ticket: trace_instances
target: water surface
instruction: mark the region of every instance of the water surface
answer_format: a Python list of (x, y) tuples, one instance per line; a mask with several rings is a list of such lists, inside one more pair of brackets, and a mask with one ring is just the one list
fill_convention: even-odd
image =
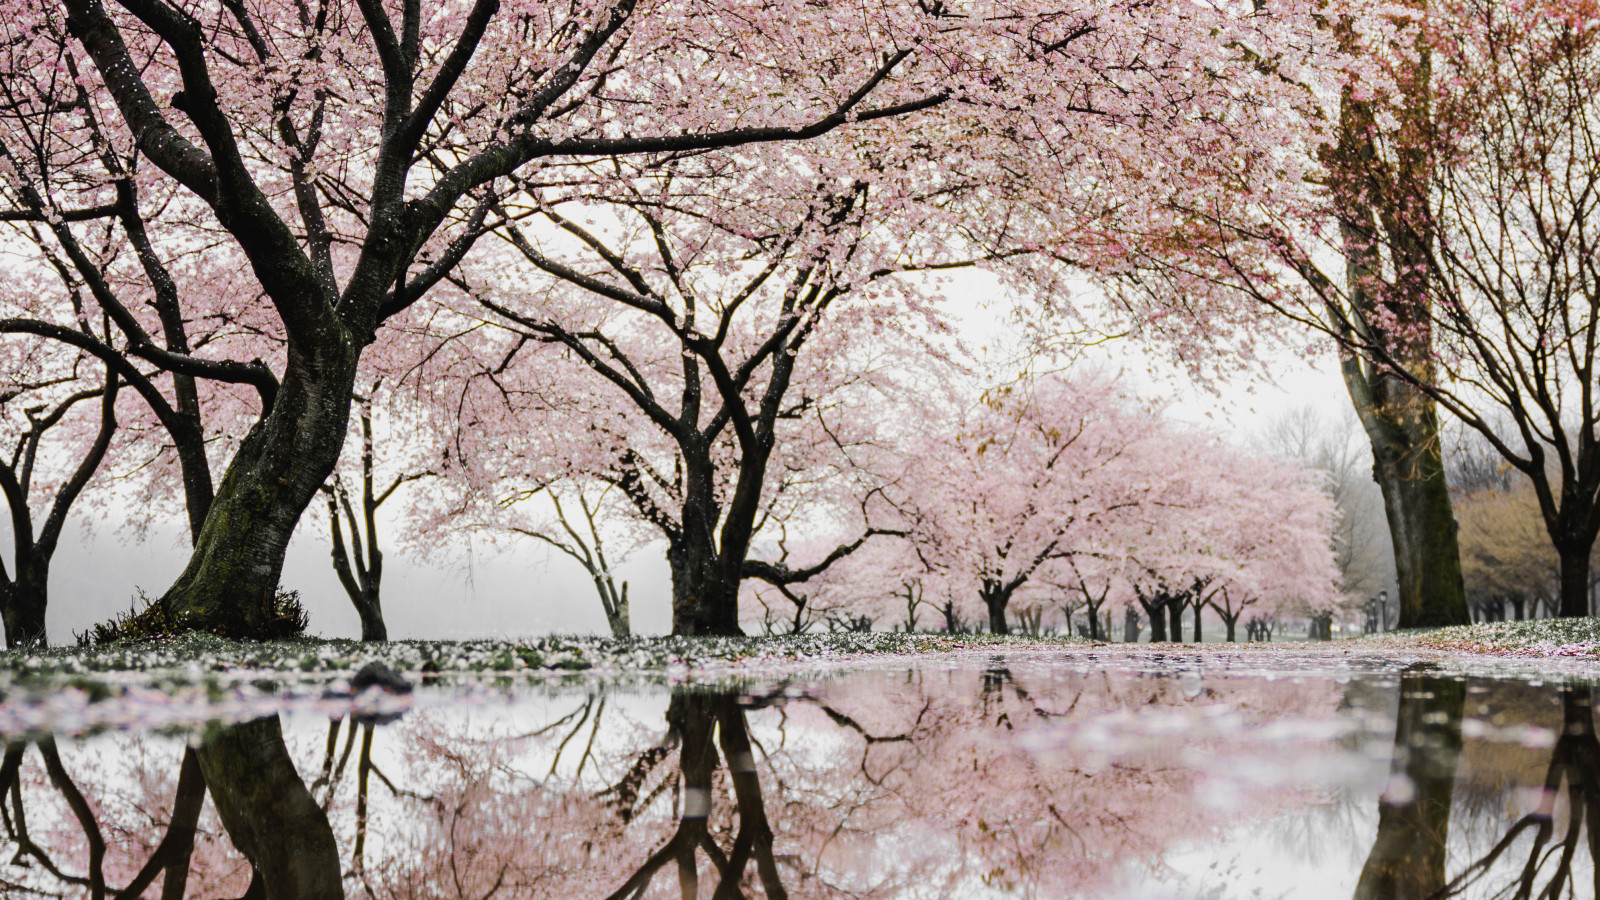
[[(1062, 654), (970, 656), (839, 674), (716, 685), (425, 687), (408, 697), (309, 696), (265, 716), (260, 702), (225, 707), (226, 722), (194, 727), (191, 708), (164, 724), (147, 696), (139, 716), (60, 718), (62, 733), (11, 733), (0, 774), (6, 847), (0, 854), (0, 894), (18, 896), (210, 898), (843, 897), (1324, 898), (1595, 897), (1600, 775), (1594, 689), (1582, 679), (1467, 675), (1426, 664), (1349, 660), (1241, 665), (1183, 656)], [(13, 700), (7, 728), (40, 719)], [(88, 719), (130, 726), (69, 735)]]

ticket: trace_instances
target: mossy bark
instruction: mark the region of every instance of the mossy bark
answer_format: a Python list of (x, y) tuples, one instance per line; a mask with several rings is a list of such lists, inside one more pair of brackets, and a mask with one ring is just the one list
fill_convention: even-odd
[(1434, 224), (1425, 204), (1434, 164), (1428, 139), (1430, 58), (1420, 43), (1415, 62), (1403, 75), (1398, 130), (1387, 136), (1392, 159), (1379, 154), (1379, 119), (1372, 106), (1348, 88), (1342, 100), (1339, 139), (1329, 158), (1346, 269), (1344, 306), (1329, 305), (1334, 327), (1345, 345), (1341, 368), (1346, 387), (1373, 450), (1375, 479), (1382, 492), (1392, 538), (1399, 593), (1399, 628), (1469, 624), (1454, 517), (1442, 465), (1437, 403), (1416, 385), (1436, 384), (1430, 278)]
[(180, 626), (239, 638), (256, 637), (270, 630), (274, 599), (290, 537), (301, 515), (335, 467), (347, 431), (358, 352), (352, 340), (328, 341), (320, 354), (307, 354), (292, 345), (286, 375), (269, 411), (249, 432), (221, 480), (187, 567), (161, 600), (169, 618)]

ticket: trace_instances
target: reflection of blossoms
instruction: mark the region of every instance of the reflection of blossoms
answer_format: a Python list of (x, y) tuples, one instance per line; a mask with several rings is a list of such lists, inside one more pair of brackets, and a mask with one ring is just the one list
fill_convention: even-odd
[[(1288, 744), (1257, 726), (1268, 718), (1333, 708), (1338, 690), (1330, 680), (1262, 682), (1223, 677), (1150, 678), (1131, 674), (1066, 674), (1054, 663), (1020, 658), (949, 670), (877, 670), (813, 687), (784, 686), (742, 695), (679, 688), (666, 705), (615, 694), (531, 701), (492, 713), (425, 705), (392, 726), (301, 730), (288, 741), (298, 772), (331, 823), (346, 889), (406, 900), (499, 896), (712, 896), (725, 884), (770, 896), (888, 898), (928, 892), (945, 897), (998, 889), (1024, 896), (1066, 896), (1112, 885), (1124, 866), (1154, 867), (1175, 842), (1218, 834), (1219, 818), (1206, 802), (1208, 777), (1263, 745), (1279, 754)], [(81, 787), (107, 845), (104, 878), (113, 889), (129, 883), (162, 840), (179, 748), (117, 734), (67, 747), (64, 766)], [(86, 858), (85, 831), (44, 772), (33, 761), (23, 767), (31, 833), (61, 862)], [(200, 820), (190, 878), (191, 896), (239, 896), (250, 872), (209, 807)], [(1229, 824), (1261, 817), (1305, 797), (1284, 780), (1266, 794), (1235, 791)]]

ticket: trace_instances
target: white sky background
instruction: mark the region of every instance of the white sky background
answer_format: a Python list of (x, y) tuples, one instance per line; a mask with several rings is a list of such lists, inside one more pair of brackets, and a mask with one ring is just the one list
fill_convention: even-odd
[[(604, 617), (589, 577), (575, 562), (525, 541), (424, 561), (414, 560), (391, 539), (385, 541), (385, 570), (381, 596), (391, 638), (457, 639), (606, 631)], [(1273, 420), (1308, 405), (1333, 422), (1350, 406), (1330, 351), (1317, 366), (1288, 354), (1272, 363), (1273, 381), (1223, 384), (1216, 393), (1205, 390), (1130, 340), (1105, 343), (1085, 353), (1084, 359), (1123, 371), (1142, 395), (1170, 400), (1170, 416), (1218, 433), (1237, 443), (1252, 444)], [(68, 529), (52, 568), (49, 626), (51, 643), (69, 643), (74, 633), (129, 607), (137, 587), (157, 596), (178, 576), (187, 560), (187, 532), (181, 520), (152, 530), (142, 543), (127, 538), (116, 522), (96, 515), (80, 527)], [(359, 637), (358, 620), (332, 569), (325, 524), (308, 514), (291, 545), (282, 584), (299, 592), (311, 618), (311, 632), (330, 637)], [(966, 337), (987, 349), (985, 363), (1003, 361), (1007, 355), (1004, 304), (988, 304), (1000, 291), (988, 276), (976, 273), (953, 283), (947, 291)], [(671, 624), (667, 565), (659, 548), (645, 548), (618, 569), (629, 582), (634, 630), (640, 634), (665, 633)], [(394, 534), (393, 516), (406, 506), (398, 497), (379, 531)]]

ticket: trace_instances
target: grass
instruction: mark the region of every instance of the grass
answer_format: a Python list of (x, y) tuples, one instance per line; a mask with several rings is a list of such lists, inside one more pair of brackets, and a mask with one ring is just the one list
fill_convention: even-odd
[(1430, 649), (1461, 653), (1530, 658), (1600, 658), (1600, 617), (1570, 619), (1539, 619), (1490, 623), (1398, 632), (1355, 639), (1361, 644), (1377, 647)]
[(1083, 644), (1081, 639), (1061, 637), (1033, 638), (1020, 636), (916, 634), (869, 632), (770, 637), (643, 637), (620, 640), (590, 636), (555, 636), (518, 640), (418, 641), (367, 643), (352, 640), (305, 638), (263, 642), (238, 641), (198, 634), (162, 640), (0, 652), (0, 676), (22, 679), (116, 673), (157, 673), (161, 672), (344, 675), (369, 662), (380, 662), (400, 672), (419, 676), (495, 672), (649, 671), (727, 663), (791, 662), (870, 655), (942, 652), (961, 648)]

